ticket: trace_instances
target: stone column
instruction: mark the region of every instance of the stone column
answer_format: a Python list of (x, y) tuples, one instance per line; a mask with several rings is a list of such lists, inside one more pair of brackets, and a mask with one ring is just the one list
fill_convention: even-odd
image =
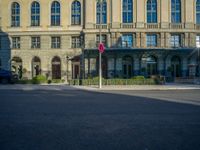
[(118, 77), (122, 77), (122, 58), (117, 58), (116, 63), (116, 73)]
[(166, 48), (170, 48), (171, 47), (170, 42), (170, 37), (171, 37), (170, 33), (165, 33), (165, 42), (166, 46), (165, 44)]
[(170, 1), (168, 0), (160, 0), (161, 5), (160, 6), (160, 14), (161, 18), (160, 16), (161, 22), (161, 28), (163, 28), (167, 29), (169, 27), (170, 17), (170, 12), (169, 14), (170, 10), (170, 6), (171, 8)]
[(182, 61), (182, 77), (186, 77), (188, 72), (188, 62), (187, 58), (184, 57)]
[(134, 59), (134, 76), (140, 75), (139, 74), (140, 70), (140, 59), (138, 55), (136, 55)]
[(146, 13), (144, 5), (146, 0), (137, 0), (136, 4), (137, 2), (137, 6), (136, 9), (137, 7), (136, 14), (137, 18), (135, 19), (137, 20), (136, 25), (137, 28), (144, 28), (144, 23), (146, 22), (145, 19), (145, 11)]
[(163, 48), (164, 48), (166, 44), (165, 43), (165, 33), (161, 33), (160, 35), (160, 39), (161, 43), (160, 41), (160, 47)]
[(89, 69), (88, 71), (89, 67), (89, 62), (88, 58), (86, 58), (84, 59), (85, 63), (84, 69), (85, 71), (85, 78), (88, 78), (88, 73)]
[(146, 34), (145, 33), (141, 33), (141, 47), (144, 48), (146, 47)]
[[(122, 21), (121, 16), (121, 11), (122, 13), (121, 8), (122, 8), (121, 5), (121, 0), (112, 0), (112, 28), (120, 28), (120, 23), (122, 22), (121, 19)], [(90, 1), (92, 0), (88, 0)]]
[(139, 48), (141, 47), (141, 34), (140, 33), (136, 33), (136, 47)]
[(90, 73), (92, 76), (96, 76), (98, 72), (97, 68), (98, 69), (96, 66), (96, 58), (91, 58), (90, 61)]
[(95, 14), (97, 13), (91, 13), (93, 12), (97, 9), (94, 9), (96, 5), (95, 6), (96, 1), (94, 0), (85, 0), (85, 24), (86, 22), (85, 27), (86, 29), (90, 29), (94, 28), (95, 20)]
[(112, 58), (108, 57), (108, 76), (107, 74), (108, 78), (113, 78), (114, 76), (114, 58)]
[(163, 56), (159, 56), (158, 59), (158, 72), (160, 75), (164, 75), (164, 71), (165, 73), (164, 69), (165, 70), (164, 60)]

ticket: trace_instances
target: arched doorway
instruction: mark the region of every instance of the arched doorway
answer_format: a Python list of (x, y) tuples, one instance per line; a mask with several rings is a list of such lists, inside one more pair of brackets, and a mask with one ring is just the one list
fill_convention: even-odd
[(19, 57), (13, 57), (11, 61), (11, 69), (14, 73), (18, 74), (19, 79), (23, 78), (22, 77), (23, 72), (22, 59)]
[(158, 73), (157, 68), (157, 58), (153, 56), (149, 56), (149, 58), (148, 56), (146, 62), (147, 60), (147, 72), (148, 76), (155, 75)]
[(180, 77), (181, 75), (181, 61), (180, 57), (176, 56), (172, 57), (171, 61), (172, 73), (172, 77)]
[(123, 58), (122, 62), (123, 76), (125, 78), (131, 78), (133, 75), (133, 60), (131, 56), (126, 56), (124, 57)]
[(55, 56), (52, 60), (52, 79), (61, 79), (61, 61), (59, 57)]
[(145, 71), (147, 76), (156, 75), (158, 72), (158, 67), (157, 58), (155, 56), (149, 55), (145, 56), (147, 55), (143, 55), (142, 58), (141, 63), (142, 63), (141, 67), (144, 69), (141, 69)]
[(79, 56), (75, 56), (72, 60), (72, 78), (75, 79), (79, 79), (80, 77), (80, 57)]
[[(107, 58), (104, 56), (103, 55), (101, 60), (102, 60), (101, 64), (102, 62), (102, 77), (106, 79), (107, 77)], [(97, 63), (95, 64), (97, 65), (96, 68), (98, 69), (97, 72), (99, 75), (99, 57), (97, 57), (96, 60)]]
[(32, 75), (33, 77), (37, 76), (41, 74), (41, 62), (39, 57), (34, 57), (32, 60)]

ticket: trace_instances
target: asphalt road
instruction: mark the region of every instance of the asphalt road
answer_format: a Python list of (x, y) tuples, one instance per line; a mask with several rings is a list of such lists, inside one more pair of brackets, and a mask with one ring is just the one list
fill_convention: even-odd
[[(187, 96), (187, 101), (200, 98), (199, 90), (176, 91), (174, 95), (171, 91), (165, 91), (159, 95), (160, 91), (118, 91), (100, 92), (77, 90), (47, 90), (49, 89), (31, 90), (14, 89), (10, 90), (0, 89), (0, 150), (200, 150), (200, 105), (189, 104), (166, 101), (162, 98), (164, 95), (171, 100)], [(151, 97), (157, 95), (155, 99)]]

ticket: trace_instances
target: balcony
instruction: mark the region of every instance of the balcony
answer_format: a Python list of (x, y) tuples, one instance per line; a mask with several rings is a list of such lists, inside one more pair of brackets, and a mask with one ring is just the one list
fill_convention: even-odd
[(200, 24), (195, 24), (195, 28), (196, 30), (200, 30)]
[(170, 23), (170, 29), (183, 29), (184, 27), (185, 26), (181, 23)]
[(101, 24), (103, 25), (97, 24), (95, 24), (95, 28), (98, 29), (100, 29), (100, 25), (102, 29), (108, 29), (108, 25), (106, 24)]
[(156, 29), (160, 28), (159, 24), (157, 23), (146, 23), (145, 26), (147, 29)]
[(127, 29), (131, 29), (136, 27), (135, 23), (121, 23), (120, 26), (120, 28)]

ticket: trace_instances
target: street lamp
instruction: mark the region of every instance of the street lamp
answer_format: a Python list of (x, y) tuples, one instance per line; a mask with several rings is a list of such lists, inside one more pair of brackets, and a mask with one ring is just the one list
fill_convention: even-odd
[[(102, 31), (102, 10), (103, 4), (105, 0), (97, 0), (97, 2), (100, 7), (100, 18), (99, 22), (100, 20), (99, 25), (99, 43), (102, 43), (102, 38), (101, 33), (102, 35), (101, 31), (102, 33), (101, 29)], [(102, 59), (101, 53), (99, 50), (99, 87), (101, 90), (102, 86), (102, 63), (101, 65), (102, 62), (101, 57)]]

